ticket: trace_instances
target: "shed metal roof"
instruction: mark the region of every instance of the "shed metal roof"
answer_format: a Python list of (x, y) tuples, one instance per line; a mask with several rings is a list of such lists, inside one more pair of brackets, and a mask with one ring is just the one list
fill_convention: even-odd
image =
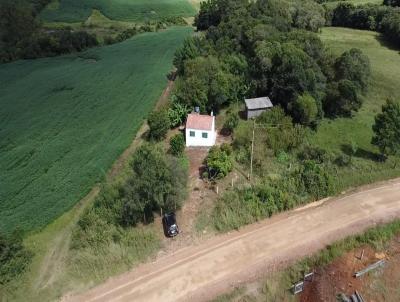
[(246, 107), (246, 108), (250, 110), (259, 109), (270, 108), (274, 106), (269, 98), (270, 97), (258, 97), (260, 98), (245, 99)]

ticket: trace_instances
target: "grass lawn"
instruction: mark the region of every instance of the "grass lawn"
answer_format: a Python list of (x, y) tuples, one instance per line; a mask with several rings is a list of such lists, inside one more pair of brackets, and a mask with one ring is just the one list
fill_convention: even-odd
[(91, 14), (93, 9), (98, 9), (104, 15), (111, 20), (130, 21), (141, 22), (147, 20), (159, 19), (165, 17), (173, 17), (177, 16), (184, 17), (193, 16), (196, 12), (194, 6), (187, 0), (102, 0), (55, 0), (45, 8), (41, 14), (42, 19), (46, 21), (59, 22), (78, 22), (86, 20)]
[(383, 164), (377, 160), (378, 149), (370, 143), (373, 133), (371, 128), (374, 121), (374, 117), (381, 109), (381, 105), (389, 98), (400, 100), (400, 90), (398, 84), (400, 80), (400, 58), (399, 51), (391, 49), (384, 45), (379, 38), (379, 34), (375, 32), (341, 28), (324, 28), (320, 36), (327, 46), (331, 48), (335, 53), (339, 54), (351, 48), (359, 48), (370, 58), (372, 73), (371, 83), (363, 105), (359, 112), (352, 118), (341, 118), (333, 120), (324, 119), (316, 134), (311, 137), (312, 143), (331, 151), (344, 151), (351, 143), (355, 143), (359, 149), (353, 161), (353, 165), (347, 169), (341, 169), (339, 173), (343, 188), (368, 182), (399, 176), (400, 172), (395, 163), (399, 162), (398, 158), (391, 158)]
[(0, 66), (0, 106), (0, 168), (2, 172), (0, 176), (0, 231), (10, 231), (17, 227), (30, 231), (43, 227), (69, 209), (88, 193), (95, 183), (101, 181), (113, 162), (130, 143), (141, 124), (153, 107), (167, 82), (166, 76), (172, 66), (172, 60), (175, 49), (193, 30), (187, 27), (176, 27), (163, 32), (142, 34), (122, 43), (100, 48), (95, 48), (82, 53), (52, 58), (16, 62)]

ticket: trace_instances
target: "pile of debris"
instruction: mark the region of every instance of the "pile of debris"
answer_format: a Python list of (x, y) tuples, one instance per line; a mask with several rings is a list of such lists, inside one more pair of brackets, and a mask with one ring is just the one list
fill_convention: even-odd
[(355, 293), (349, 297), (348, 297), (344, 294), (343, 293), (339, 295), (339, 301), (344, 302), (365, 302), (365, 301), (361, 295), (358, 291), (355, 291)]

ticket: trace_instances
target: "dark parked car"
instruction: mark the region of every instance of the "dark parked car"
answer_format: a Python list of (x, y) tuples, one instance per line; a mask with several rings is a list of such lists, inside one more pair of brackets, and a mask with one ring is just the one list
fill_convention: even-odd
[(163, 217), (163, 223), (164, 231), (165, 235), (169, 237), (173, 237), (179, 234), (179, 230), (178, 226), (176, 222), (176, 218), (175, 213), (168, 213), (170, 214), (165, 214)]

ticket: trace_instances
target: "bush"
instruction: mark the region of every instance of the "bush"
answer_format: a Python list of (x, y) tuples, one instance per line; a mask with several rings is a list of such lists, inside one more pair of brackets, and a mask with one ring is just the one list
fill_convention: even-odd
[(268, 184), (260, 184), (250, 189), (241, 189), (225, 192), (217, 201), (212, 214), (213, 224), (216, 230), (221, 231), (228, 231), (233, 229), (237, 229), (242, 226), (273, 215), (278, 212), (293, 208), (299, 200), (295, 192), (297, 191), (296, 186), (293, 186), (293, 178), (289, 176), (284, 181), (280, 180), (276, 181), (270, 180)]
[(317, 163), (321, 164), (325, 162), (329, 162), (330, 160), (329, 156), (330, 157), (327, 153), (323, 148), (311, 146), (309, 145), (305, 145), (300, 151), (298, 154), (298, 158), (303, 161), (312, 160), (316, 162)]
[(4, 284), (10, 281), (15, 277), (25, 271), (33, 256), (32, 252), (28, 251), (23, 245), (23, 241), (21, 232), (16, 231), (9, 235), (5, 236), (5, 235), (0, 234), (0, 284)]
[(234, 111), (228, 111), (226, 119), (222, 128), (230, 133), (232, 133), (234, 129), (238, 126), (239, 122), (239, 119), (238, 112)]
[(183, 134), (182, 133), (178, 133), (180, 134), (177, 134), (170, 139), (170, 151), (173, 155), (178, 156), (182, 155), (185, 149), (185, 139)]
[(297, 98), (293, 106), (292, 111), (296, 121), (304, 125), (308, 126), (316, 122), (316, 120), (318, 116), (318, 107), (315, 100), (310, 94), (306, 93)]
[(301, 181), (303, 185), (306, 192), (316, 199), (320, 199), (326, 197), (335, 193), (334, 180), (332, 173), (323, 165), (318, 164), (314, 161), (310, 160), (309, 161), (305, 161), (300, 169), (300, 173)]
[(231, 150), (226, 145), (219, 147), (212, 147), (206, 159), (206, 163), (208, 171), (208, 177), (212, 179), (217, 178), (222, 178), (228, 175), (228, 173), (232, 171), (233, 167), (233, 162), (231, 156)]
[(173, 101), (172, 105), (168, 110), (168, 114), (170, 125), (173, 128), (181, 125), (184, 123), (188, 113), (190, 112), (190, 110), (187, 106), (187, 105), (176, 102), (178, 101)]
[(170, 127), (170, 121), (168, 116), (168, 112), (165, 110), (160, 110), (158, 111), (154, 111), (150, 114), (148, 118), (149, 132), (149, 138), (154, 140), (159, 141), (165, 138), (168, 131)]

